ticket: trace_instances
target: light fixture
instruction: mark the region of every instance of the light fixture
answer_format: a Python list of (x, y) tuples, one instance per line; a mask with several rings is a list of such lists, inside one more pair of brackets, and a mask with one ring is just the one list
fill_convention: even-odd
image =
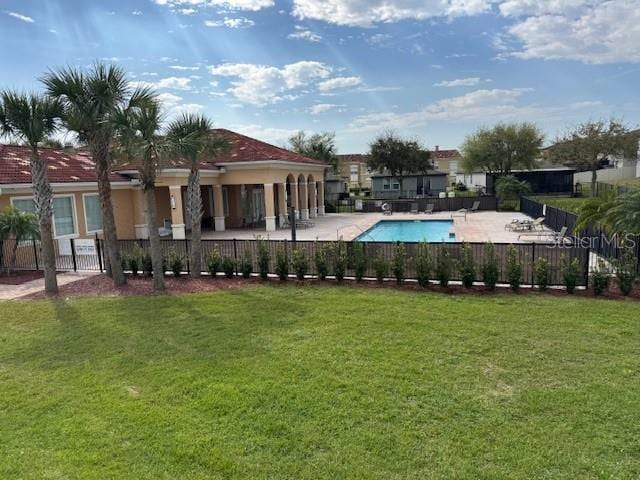
[(170, 200), (170, 204), (172, 209), (176, 209), (176, 201), (174, 196), (172, 195), (171, 194)]

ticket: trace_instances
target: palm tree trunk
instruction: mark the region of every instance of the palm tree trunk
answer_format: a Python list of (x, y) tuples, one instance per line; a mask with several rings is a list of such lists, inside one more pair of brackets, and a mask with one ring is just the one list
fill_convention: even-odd
[(593, 197), (597, 196), (597, 168), (594, 167), (594, 168), (591, 173), (592, 173), (591, 178), (591, 196)]
[(53, 208), (52, 209), (53, 195), (52, 190), (48, 178), (46, 163), (40, 158), (37, 150), (32, 152), (31, 159), (32, 185), (33, 184), (34, 197), (39, 224), (41, 247), (42, 251), (45, 288), (46, 295), (56, 295), (58, 291), (56, 272), (56, 264), (52, 224), (52, 220)]
[(102, 211), (104, 240), (112, 279), (117, 287), (126, 284), (126, 278), (122, 269), (121, 254), (118, 242), (115, 224), (111, 194), (111, 187), (109, 178), (111, 171), (108, 153), (108, 144), (106, 145), (99, 145), (92, 149), (93, 158), (96, 166), (98, 188)]
[(198, 166), (196, 162), (192, 162), (191, 168), (188, 179), (187, 194), (187, 212), (190, 217), (191, 229), (190, 273), (191, 277), (196, 278), (201, 276), (202, 266), (202, 252), (201, 229), (201, 223), (203, 215), (200, 182), (200, 174)]
[(158, 230), (157, 222), (155, 187), (153, 186), (144, 188), (145, 208), (146, 221), (148, 226), (151, 254), (153, 273), (153, 287), (155, 291), (165, 291), (163, 258), (161, 242)]

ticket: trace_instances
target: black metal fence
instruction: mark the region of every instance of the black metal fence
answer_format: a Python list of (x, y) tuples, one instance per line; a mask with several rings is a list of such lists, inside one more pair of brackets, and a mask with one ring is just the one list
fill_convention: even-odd
[[(329, 266), (329, 276), (333, 275), (338, 245), (345, 250), (347, 262), (346, 277), (354, 277), (354, 250), (356, 243), (361, 244), (364, 249), (366, 261), (365, 277), (375, 278), (375, 259), (381, 254), (390, 266), (394, 256), (397, 243), (308, 241), (246, 240), (203, 240), (203, 269), (206, 270), (207, 260), (216, 249), (222, 257), (231, 257), (237, 265), (244, 258), (251, 263), (253, 272), (258, 272), (258, 256), (259, 242), (263, 242), (269, 253), (269, 272), (276, 274), (276, 260), (278, 251), (285, 250), (290, 260), (294, 251), (302, 253), (308, 262), (308, 275), (316, 275), (315, 258), (319, 249), (323, 249)], [(578, 246), (551, 245), (530, 243), (526, 244), (513, 244), (523, 269), (522, 282), (526, 284), (534, 284), (534, 266), (537, 260), (545, 257), (549, 262), (553, 285), (562, 285), (562, 270), (563, 262), (577, 258), (580, 266), (580, 285), (588, 285), (589, 257), (589, 248)], [(78, 251), (77, 242), (72, 242), (72, 251), (57, 252), (56, 258), (58, 270), (87, 270), (102, 271), (104, 263), (103, 241), (96, 238), (94, 250), (90, 248), (87, 241)], [(428, 243), (427, 247), (433, 266), (430, 279), (436, 280), (436, 269), (446, 250), (451, 263), (451, 281), (461, 280), (458, 265), (462, 257), (464, 243)], [(41, 259), (37, 242), (30, 241), (19, 245), (15, 269), (41, 269)], [(163, 253), (166, 257), (171, 253), (182, 256), (186, 272), (190, 269), (189, 260), (190, 240), (161, 240)], [(494, 248), (499, 274), (499, 283), (508, 283), (507, 257), (510, 243), (494, 243)], [(482, 281), (482, 266), (486, 261), (484, 243), (468, 243), (475, 268), (475, 281)], [(120, 240), (122, 251), (125, 258), (149, 252), (149, 240)], [(416, 260), (419, 243), (404, 243), (407, 258), (404, 277), (408, 279), (417, 279)], [(5, 268), (8, 264), (14, 243), (7, 241), (2, 244), (0, 263)]]
[(640, 272), (640, 236), (628, 235), (622, 238), (616, 235), (610, 235), (598, 228), (592, 226), (580, 231), (576, 231), (577, 215), (571, 212), (541, 203), (530, 197), (522, 197), (521, 202), (521, 212), (533, 218), (545, 217), (544, 224), (558, 233), (563, 227), (567, 227), (567, 235), (574, 237), (575, 242), (587, 247), (594, 253), (606, 259), (620, 259), (626, 253), (630, 252), (637, 260), (637, 271)]
[(346, 212), (351, 213), (358, 212), (369, 213), (380, 212), (383, 204), (389, 205), (393, 212), (409, 212), (415, 207), (420, 211), (425, 211), (428, 205), (433, 205), (433, 212), (446, 211), (455, 211), (464, 208), (471, 208), (476, 201), (479, 202), (479, 210), (497, 210), (497, 198), (494, 196), (478, 196), (476, 197), (448, 197), (444, 198), (436, 197), (429, 197), (409, 199), (394, 200), (388, 199), (362, 199), (346, 198), (336, 201), (330, 205), (331, 212), (345, 213)]

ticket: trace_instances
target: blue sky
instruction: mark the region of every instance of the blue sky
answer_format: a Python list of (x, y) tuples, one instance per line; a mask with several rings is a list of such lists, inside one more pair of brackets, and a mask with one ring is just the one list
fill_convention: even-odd
[(46, 69), (67, 65), (86, 66), (96, 59), (118, 62), (131, 73), (131, 81), (153, 85), (163, 98), (169, 118), (184, 110), (204, 111), (218, 125), (281, 145), (296, 130), (335, 131), (340, 153), (362, 153), (378, 132), (391, 128), (406, 136), (419, 138), (426, 146), (458, 147), (466, 135), (479, 126), (514, 120), (535, 122), (552, 138), (566, 128), (588, 119), (615, 116), (635, 127), (640, 121), (640, 0), (595, 1), (591, 0), (493, 0), (123, 0), (101, 1), (71, 0), (0, 0), (0, 32), (4, 43), (0, 53), (0, 87), (40, 88), (37, 79)]

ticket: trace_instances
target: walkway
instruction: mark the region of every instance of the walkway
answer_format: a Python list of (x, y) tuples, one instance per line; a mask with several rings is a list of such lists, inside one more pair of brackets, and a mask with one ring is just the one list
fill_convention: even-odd
[[(44, 279), (41, 278), (18, 285), (0, 285), (0, 300), (7, 300), (18, 299), (31, 294), (44, 291)], [(84, 272), (80, 273), (70, 272), (66, 272), (57, 274), (58, 285), (61, 286), (92, 276), (99, 274), (99, 272)]]

